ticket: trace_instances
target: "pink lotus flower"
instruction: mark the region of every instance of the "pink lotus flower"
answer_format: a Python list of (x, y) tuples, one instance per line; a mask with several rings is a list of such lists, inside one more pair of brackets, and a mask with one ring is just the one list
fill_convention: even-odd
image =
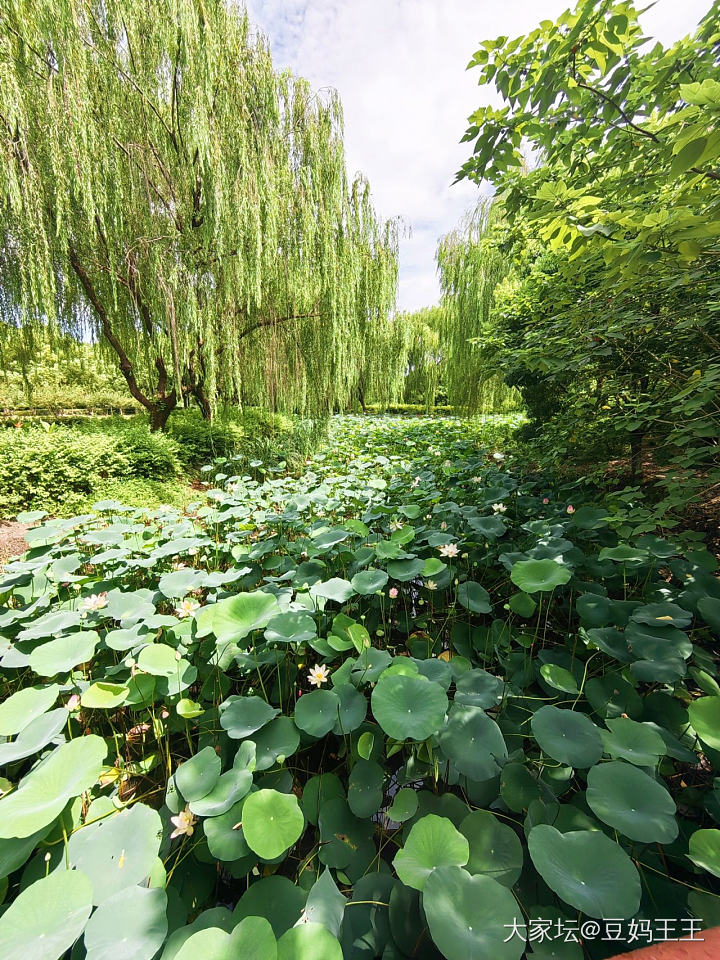
[(388, 592), (390, 598), (394, 599), (397, 598), (398, 594), (398, 589), (395, 587), (391, 587)]
[(542, 503), (545, 505), (549, 504), (549, 498), (545, 497), (544, 499), (543, 497)]
[(568, 514), (572, 514), (576, 511), (573, 505), (568, 505), (566, 511)]

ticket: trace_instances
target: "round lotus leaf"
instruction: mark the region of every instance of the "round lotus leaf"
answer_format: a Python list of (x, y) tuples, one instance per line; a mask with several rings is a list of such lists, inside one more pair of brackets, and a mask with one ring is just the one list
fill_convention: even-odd
[(55, 749), (22, 779), (17, 789), (0, 800), (0, 838), (26, 837), (38, 831), (53, 821), (65, 806), (68, 800), (88, 789), (98, 780), (108, 748), (106, 742), (96, 734), (72, 739)]
[(705, 621), (716, 634), (720, 634), (720, 598), (707, 596), (699, 599), (697, 606), (700, 614)]
[(317, 628), (314, 618), (307, 613), (302, 611), (289, 611), (272, 618), (266, 627), (264, 636), (268, 643), (291, 643), (298, 644), (310, 641), (317, 636)]
[(504, 685), (502, 679), (493, 675), (482, 669), (478, 668), (467, 671), (456, 682), (455, 702), (487, 709), (497, 706), (502, 700)]
[(118, 954), (125, 960), (151, 960), (162, 944), (167, 934), (167, 895), (163, 889), (134, 886), (122, 890), (103, 902), (96, 910), (85, 927), (84, 942), (87, 960), (117, 960)]
[(567, 583), (571, 578), (571, 572), (569, 568), (551, 558), (516, 561), (513, 565), (510, 576), (512, 581), (518, 588), (526, 593), (544, 592), (552, 590)]
[(233, 696), (220, 705), (220, 724), (232, 739), (241, 739), (249, 736), (264, 726), (277, 716), (280, 711), (269, 704), (261, 697), (257, 696), (237, 697)]
[(647, 843), (653, 842), (670, 843), (678, 834), (678, 825), (675, 817), (676, 805), (665, 787), (636, 767), (621, 760), (596, 765), (588, 772), (586, 799), (589, 806), (598, 818), (631, 839)]
[(49, 684), (43, 687), (38, 686), (28, 687), (18, 691), (5, 699), (0, 705), (0, 736), (9, 737), (18, 733), (35, 719), (47, 711), (56, 701), (59, 690), (58, 684)]
[(650, 682), (673, 683), (687, 675), (687, 666), (684, 660), (679, 658), (661, 658), (654, 660), (636, 660), (630, 666), (630, 672), (635, 679), (642, 682)]
[(351, 583), (355, 592), (361, 595), (372, 595), (383, 589), (387, 583), (389, 578), (387, 573), (382, 570), (373, 568), (369, 568), (353, 576)]
[(302, 924), (289, 930), (279, 939), (277, 947), (277, 960), (343, 960), (343, 953), (339, 941), (321, 924), (311, 922)]
[(392, 658), (388, 651), (372, 647), (367, 647), (359, 654), (352, 667), (350, 677), (352, 682), (357, 685), (376, 682), (385, 669), (391, 664)]
[(562, 833), (546, 823), (531, 828), (528, 838), (528, 847), (533, 864), (545, 882), (562, 900), (591, 917), (627, 919), (635, 915), (640, 905), (641, 885), (639, 874), (631, 859), (620, 846), (600, 831), (585, 830)]
[(320, 808), (329, 800), (339, 798), (345, 798), (345, 790), (339, 778), (334, 774), (327, 773), (311, 777), (304, 786), (301, 801), (301, 806), (307, 820), (313, 824), (317, 824)]
[(176, 786), (185, 800), (189, 802), (199, 800), (206, 796), (215, 786), (220, 776), (221, 766), (221, 759), (212, 746), (206, 746), (192, 757), (178, 766), (174, 774)]
[(422, 891), (431, 873), (435, 868), (445, 866), (461, 866), (467, 863), (470, 855), (468, 840), (455, 827), (449, 819), (429, 813), (414, 823), (403, 845), (394, 858), (393, 865), (400, 880), (409, 887)]
[(325, 581), (314, 584), (310, 589), (310, 595), (343, 604), (352, 597), (354, 593), (354, 589), (349, 581), (338, 577)]
[(692, 644), (687, 634), (673, 626), (655, 626), (644, 623), (630, 622), (625, 631), (625, 638), (628, 648), (635, 658), (642, 660), (658, 660), (687, 659), (692, 653)]
[(263, 789), (249, 795), (243, 809), (243, 831), (249, 847), (262, 859), (269, 860), (279, 856), (295, 844), (304, 830), (304, 817), (295, 794), (284, 794), (272, 789)]
[(395, 794), (392, 805), (388, 808), (387, 813), (388, 818), (394, 822), (401, 823), (413, 817), (417, 811), (419, 802), (417, 792), (409, 788), (403, 788)]
[(362, 725), (366, 716), (368, 703), (366, 697), (361, 693), (350, 683), (342, 683), (332, 688), (339, 701), (338, 710), (338, 719), (333, 729), (335, 735), (342, 736), (352, 732)]
[(692, 621), (692, 613), (673, 603), (667, 601), (639, 606), (632, 613), (631, 620), (635, 622), (662, 627), (671, 626), (682, 629), (690, 625)]
[(409, 559), (390, 560), (387, 565), (388, 574), (391, 578), (400, 582), (409, 582), (422, 574), (424, 569), (424, 560), (421, 558), (411, 558)]
[(604, 748), (604, 752), (610, 755), (614, 759), (626, 760), (638, 766), (655, 766), (661, 756), (665, 756), (666, 750), (665, 743), (661, 735), (649, 726), (627, 718), (615, 718), (606, 720), (609, 732), (601, 731)]
[(323, 551), (347, 539), (349, 535), (348, 531), (341, 528), (330, 528), (316, 535), (312, 534), (315, 548), (319, 551)]
[(457, 592), (457, 599), (461, 606), (475, 613), (489, 613), (492, 609), (488, 592), (478, 583), (471, 581), (467, 581), (459, 585)]
[(294, 717), (296, 726), (311, 736), (319, 738), (330, 732), (338, 721), (339, 699), (334, 690), (317, 690), (301, 696), (296, 703)]
[(14, 740), (4, 743), (0, 743), (0, 767), (32, 755), (48, 744), (52, 739), (56, 737), (65, 726), (68, 719), (68, 712), (63, 706), (35, 717), (32, 722), (23, 728)]
[(271, 925), (275, 937), (279, 938), (296, 924), (301, 917), (307, 898), (307, 892), (286, 877), (274, 875), (259, 880), (251, 884), (248, 890), (242, 896), (233, 911), (233, 920), (236, 924), (245, 918), (256, 917), (265, 918)]
[(426, 740), (441, 728), (448, 706), (448, 699), (442, 687), (438, 684), (420, 677), (396, 676), (383, 676), (377, 683), (372, 693), (371, 700), (373, 714), (383, 731), (395, 740)]
[(385, 773), (382, 767), (376, 761), (359, 759), (355, 764), (350, 774), (348, 785), (348, 803), (353, 814), (360, 818), (368, 818), (377, 812), (382, 804)]
[(519, 960), (525, 949), (525, 943), (521, 937), (507, 937), (515, 921), (523, 923), (522, 912), (513, 895), (507, 888), (490, 877), (482, 875), (471, 876), (466, 870), (456, 866), (443, 866), (433, 871), (428, 878), (423, 893), (423, 904), (432, 940), (447, 960), (484, 960), (491, 957), (495, 960)]
[(320, 923), (336, 937), (338, 934), (343, 920), (346, 903), (346, 898), (340, 893), (331, 872), (327, 867), (310, 889), (302, 919), (303, 923)]
[(638, 563), (648, 558), (648, 551), (644, 549), (632, 546), (628, 544), (620, 544), (612, 548), (604, 548), (600, 551), (599, 556), (600, 561), (607, 559), (613, 560), (617, 562), (629, 562)]
[(203, 586), (206, 578), (205, 571), (188, 567), (166, 573), (161, 576), (159, 582), (159, 590), (166, 597), (176, 599), (184, 598), (189, 592)]
[(563, 709), (547, 704), (534, 713), (531, 722), (532, 732), (541, 748), (547, 755), (560, 762), (576, 768), (587, 768), (597, 763), (602, 756), (603, 746), (599, 728), (585, 715), (568, 709)]
[(444, 754), (452, 761), (459, 772), (474, 780), (487, 780), (498, 774), (507, 755), (507, 748), (499, 726), (479, 707), (456, 704), (452, 707), (447, 722), (438, 735), (438, 742)]
[(163, 643), (153, 643), (143, 647), (139, 654), (137, 664), (139, 668), (146, 673), (161, 677), (172, 677), (178, 673), (180, 656), (177, 650)]
[(271, 594), (258, 590), (253, 592), (239, 594), (202, 607), (195, 616), (197, 637), (203, 637), (213, 633), (220, 647), (228, 643), (238, 643), (255, 630), (265, 627), (273, 617), (281, 612), (276, 598)]
[(706, 696), (693, 701), (688, 708), (688, 714), (691, 725), (704, 744), (715, 750), (720, 750), (720, 697), (712, 696)]
[(67, 673), (79, 664), (85, 663), (93, 657), (96, 645), (99, 641), (99, 635), (94, 631), (79, 631), (50, 641), (33, 650), (29, 657), (29, 668), (40, 677), (52, 677), (58, 674)]
[[(210, 926), (195, 931), (183, 942), (177, 951), (172, 954), (172, 960), (196, 960), (201, 957), (205, 960), (233, 960), (237, 955), (229, 933), (221, 928)], [(162, 956), (163, 960), (167, 960), (164, 951)]]
[(688, 858), (699, 867), (720, 878), (720, 829), (701, 829), (696, 831), (690, 836)]
[(0, 917), (0, 938), (3, 960), (56, 960), (64, 954), (80, 936), (92, 911), (93, 895), (91, 880), (80, 871), (56, 870), (23, 890)]
[(249, 856), (251, 852), (244, 835), (243, 814), (244, 804), (248, 798), (249, 794), (220, 815), (209, 817), (202, 822), (210, 853), (215, 858), (224, 862), (231, 862)]
[(97, 681), (89, 686), (81, 695), (81, 705), (86, 709), (96, 709), (113, 710), (122, 705), (129, 693), (129, 687), (123, 684), (104, 681)]
[(291, 717), (279, 716), (253, 735), (253, 741), (256, 747), (256, 754), (255, 769), (260, 772), (273, 766), (280, 757), (287, 758), (293, 755), (299, 746), (300, 738), (299, 732)]
[(93, 885), (93, 902), (97, 905), (124, 888), (138, 884), (149, 876), (159, 851), (163, 828), (160, 816), (157, 811), (141, 803), (136, 803), (130, 808), (91, 823), (74, 832), (68, 843), (68, 856), (70, 864), (88, 876)]
[(360, 819), (354, 816), (346, 800), (342, 798), (335, 798), (327, 801), (321, 806), (318, 819), (321, 841), (319, 856), (320, 862), (328, 866), (343, 869), (347, 868), (356, 852), (361, 845), (372, 839), (373, 833), (372, 821)]
[(246, 769), (232, 769), (221, 775), (214, 787), (204, 797), (189, 804), (191, 812), (196, 816), (205, 817), (213, 817), (218, 816), (226, 812), (249, 792), (253, 782), (252, 773)]
[(492, 878), (507, 887), (512, 887), (519, 877), (523, 866), (523, 850), (521, 841), (515, 831), (509, 826), (500, 822), (494, 814), (486, 810), (476, 810), (468, 815), (461, 823), (459, 830), (468, 841), (470, 854), (465, 868), (471, 875), (482, 874)]

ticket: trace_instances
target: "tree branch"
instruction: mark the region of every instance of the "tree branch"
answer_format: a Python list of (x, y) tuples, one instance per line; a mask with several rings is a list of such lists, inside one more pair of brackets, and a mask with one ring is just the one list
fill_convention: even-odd
[(249, 335), (258, 329), (271, 326), (292, 320), (315, 318), (323, 316), (321, 313), (308, 313), (297, 315), (289, 315), (284, 317), (274, 318), (265, 318), (254, 323), (239, 334), (239, 338), (241, 339)]

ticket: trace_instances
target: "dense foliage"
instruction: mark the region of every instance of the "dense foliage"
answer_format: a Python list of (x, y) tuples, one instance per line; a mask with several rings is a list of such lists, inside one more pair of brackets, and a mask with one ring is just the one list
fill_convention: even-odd
[[(720, 22), (715, 2), (696, 33), (667, 48), (645, 42), (633, 3), (583, 1), (556, 22), (546, 21), (525, 37), (487, 41), (472, 59), (482, 82), (495, 86), (506, 105), (479, 109), (466, 136), (474, 142), (473, 155), (460, 174), (493, 182), (498, 192), (491, 225), (485, 210), (439, 248), (439, 261), (449, 316), (460, 316), (458, 330), (476, 341), (460, 351), (488, 373), (500, 370), (507, 384), (519, 387), (538, 443), (534, 452), (547, 463), (568, 459), (586, 464), (623, 456), (638, 476), (648, 455), (660, 469), (662, 511), (717, 489), (719, 481), (720, 285), (718, 278), (720, 115)], [(486, 307), (485, 278), (502, 261), (505, 270)], [(525, 158), (528, 151), (538, 164), (530, 171)]]
[[(634, 511), (586, 487), (518, 476), (498, 445), (507, 425), (436, 419), (348, 418), (335, 423), (329, 444), (298, 478), (280, 475), (254, 479), (231, 460), (215, 464), (215, 488), (186, 512), (133, 510), (105, 500), (84, 516), (48, 521), (31, 531), (29, 554), (6, 567), (1, 584), (2, 676), (8, 695), (1, 706), (0, 862), (6, 908), (0, 919), (4, 958), (54, 960), (78, 941), (72, 955), (96, 960), (120, 949), (128, 960), (257, 957), (263, 960), (427, 957), (520, 959), (533, 923), (552, 931), (532, 957), (606, 958), (618, 945), (597, 931), (618, 930), (637, 947), (664, 917), (677, 935), (720, 920), (720, 689), (712, 650), (720, 633), (720, 592), (715, 560), (694, 535), (638, 534)], [(583, 930), (583, 945), (552, 940), (554, 926)]]
[(356, 384), (370, 327), (381, 326), (394, 302), (397, 267), (395, 225), (376, 218), (365, 180), (347, 181), (339, 99), (334, 93), (316, 94), (305, 82), (275, 71), (264, 39), (252, 33), (242, 6), (221, 1), (174, 0), (160, 9), (144, 0), (10, 0), (0, 10), (0, 200), (3, 210), (0, 246), (0, 302), (5, 323), (39, 325), (51, 321), (80, 339), (92, 334), (115, 359), (135, 400), (150, 411), (153, 427), (161, 427), (181, 398), (192, 396), (209, 416), (217, 396), (289, 410), (326, 412), (347, 401)]
[(215, 457), (234, 456), (252, 475), (273, 471), (298, 470), (323, 434), (326, 423), (248, 409), (243, 412), (227, 409), (210, 422), (203, 420), (198, 411), (177, 411), (169, 421), (167, 434), (151, 433), (144, 417), (75, 418), (74, 422), (18, 421), (0, 432), (0, 519), (24, 510), (45, 510), (54, 514), (69, 515), (88, 508), (96, 499), (113, 497), (141, 506), (189, 502), (196, 496), (189, 483), (203, 478), (201, 468)]

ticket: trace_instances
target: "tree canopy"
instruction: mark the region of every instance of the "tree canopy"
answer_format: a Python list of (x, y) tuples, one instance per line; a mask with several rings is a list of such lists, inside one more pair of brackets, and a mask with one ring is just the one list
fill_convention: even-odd
[[(500, 371), (507, 383), (519, 387), (546, 456), (590, 460), (629, 450), (634, 471), (641, 471), (644, 443), (650, 440), (654, 457), (673, 468), (661, 476), (662, 485), (684, 484), (671, 490), (665, 504), (685, 503), (693, 488), (697, 495), (718, 483), (720, 288), (717, 272), (720, 229), (720, 83), (720, 7), (715, 3), (694, 34), (668, 48), (646, 42), (633, 3), (583, 1), (554, 22), (546, 21), (525, 37), (487, 41), (470, 62), (505, 99), (502, 108), (482, 107), (473, 116), (466, 136), (474, 151), (458, 176), (491, 181), (496, 191), (492, 224), (482, 210), (479, 229), (472, 220), (440, 247), (439, 262), (450, 317), (460, 317), (461, 355), (487, 373)], [(493, 257), (503, 257), (505, 273), (492, 288), (489, 304), (477, 290)]]
[(208, 414), (217, 396), (258, 399), (273, 407), (318, 412), (346, 402), (357, 381), (357, 358), (370, 325), (385, 317), (394, 303), (397, 268), (395, 224), (377, 219), (365, 180), (347, 181), (338, 95), (316, 93), (303, 81), (275, 70), (264, 39), (253, 33), (245, 11), (223, 0), (172, 0), (161, 9), (142, 0), (9, 0), (0, 16), (0, 200), (3, 210), (0, 247), (0, 288), (4, 315), (24, 324), (55, 324), (79, 338), (97, 337), (116, 356), (131, 393), (159, 427), (182, 397), (193, 395)]

